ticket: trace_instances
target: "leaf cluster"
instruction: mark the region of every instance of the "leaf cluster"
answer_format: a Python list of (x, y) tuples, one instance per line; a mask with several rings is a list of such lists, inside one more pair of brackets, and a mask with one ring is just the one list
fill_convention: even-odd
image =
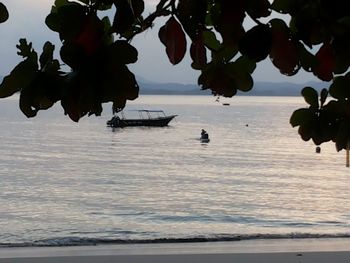
[[(295, 111), (291, 118), (291, 126), (299, 126), (299, 133), (304, 140), (312, 139), (316, 145), (329, 141), (335, 142), (338, 151), (345, 148), (350, 139), (349, 82), (349, 77), (347, 73), (350, 63), (349, 41), (350, 27), (350, 5), (345, 1), (283, 0), (275, 0), (271, 3), (266, 0), (239, 0), (235, 1), (215, 0), (179, 0), (177, 5), (170, 5), (171, 16), (159, 33), (160, 40), (166, 47), (166, 52), (171, 63), (176, 64), (181, 61), (186, 52), (186, 34), (191, 42), (190, 53), (193, 62), (192, 67), (197, 70), (201, 70), (201, 74), (198, 80), (203, 89), (211, 89), (214, 95), (234, 96), (238, 90), (249, 91), (253, 86), (253, 80), (251, 76), (258, 62), (269, 58), (274, 66), (283, 74), (288, 76), (295, 75), (302, 69), (313, 74), (323, 81), (333, 81), (329, 89), (329, 93), (334, 99), (327, 102), (328, 89), (322, 90), (319, 100), (316, 91), (310, 87), (303, 88), (302, 94), (310, 107)], [(291, 16), (290, 22), (275, 18), (268, 20), (272, 12), (277, 12)], [(244, 28), (243, 23), (248, 16), (257, 24), (249, 29)]]
[[(350, 94), (349, 90), (350, 80), (350, 73), (348, 73), (344, 76), (336, 77), (328, 90), (324, 89), (318, 94), (316, 90), (310, 87), (305, 87), (302, 91), (302, 95), (309, 106), (308, 108), (302, 108), (295, 111), (290, 118), (290, 122), (293, 127), (299, 126), (298, 131), (302, 139), (306, 141), (312, 139), (315, 144), (318, 145), (325, 142), (332, 141), (334, 142), (338, 151), (345, 149), (350, 141)], [(329, 93), (333, 98), (326, 102)]]
[(62, 43), (60, 50), (60, 56), (62, 61), (71, 68), (71, 72), (61, 72), (59, 61), (53, 58), (54, 46), (48, 42), (44, 45), (42, 54), (39, 59), (31, 44), (22, 39), (18, 46), (19, 53), (24, 59), (4, 80), (0, 87), (0, 97), (10, 96), (16, 92), (20, 92), (20, 108), (27, 117), (34, 117), (38, 110), (49, 108), (59, 100), (65, 112), (73, 121), (77, 121), (85, 115), (100, 115), (102, 111), (102, 103), (113, 102), (114, 109), (120, 109), (124, 107), (127, 100), (135, 99), (138, 95), (138, 87), (134, 74), (129, 71), (127, 64), (137, 62), (137, 50), (125, 40), (119, 40), (115, 41), (112, 34), (113, 26), (107, 17), (101, 19), (97, 15), (97, 11), (103, 9), (111, 7), (113, 1), (94, 1), (82, 0), (78, 2), (66, 0), (56, 0), (51, 12), (46, 19), (47, 26), (52, 30), (58, 33)]

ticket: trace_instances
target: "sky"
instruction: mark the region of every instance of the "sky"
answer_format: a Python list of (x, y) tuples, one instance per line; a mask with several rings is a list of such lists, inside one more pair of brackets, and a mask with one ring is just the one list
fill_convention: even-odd
[[(10, 17), (8, 21), (0, 25), (0, 75), (4, 76), (9, 74), (11, 70), (21, 59), (16, 53), (17, 51), (15, 46), (20, 38), (27, 38), (28, 41), (33, 43), (34, 48), (40, 52), (45, 41), (50, 41), (56, 45), (58, 51), (60, 47), (60, 42), (57, 34), (49, 30), (44, 23), (46, 17), (49, 13), (54, 0), (1, 0), (7, 7), (10, 13)], [(132, 43), (139, 51), (138, 62), (129, 67), (136, 75), (148, 80), (156, 82), (175, 82), (187, 84), (192, 84), (196, 83), (200, 72), (194, 70), (190, 67), (191, 62), (188, 51), (185, 58), (180, 64), (173, 66), (167, 59), (164, 46), (160, 42), (158, 38), (158, 29), (164, 23), (164, 19), (160, 19), (153, 29), (148, 30), (134, 39)], [(255, 81), (284, 82), (304, 83), (313, 80), (317, 80), (312, 74), (304, 72), (299, 72), (296, 76), (290, 77), (281, 75), (278, 70), (274, 68), (271, 62), (268, 60), (259, 63), (253, 76)], [(146, 14), (153, 10), (158, 0), (145, 0), (146, 8)]]

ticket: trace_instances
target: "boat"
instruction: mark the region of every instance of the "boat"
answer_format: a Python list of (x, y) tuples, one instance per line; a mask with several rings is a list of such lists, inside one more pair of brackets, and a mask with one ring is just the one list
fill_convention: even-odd
[(122, 111), (119, 113), (113, 116), (111, 120), (107, 121), (107, 126), (115, 128), (133, 127), (138, 126), (159, 127), (163, 127), (168, 125), (170, 121), (176, 117), (178, 115), (166, 115), (163, 110), (134, 110), (139, 113), (138, 114), (138, 118), (126, 118), (124, 112)]
[(229, 103), (224, 103), (221, 105), (225, 106), (229, 106), (231, 104)]

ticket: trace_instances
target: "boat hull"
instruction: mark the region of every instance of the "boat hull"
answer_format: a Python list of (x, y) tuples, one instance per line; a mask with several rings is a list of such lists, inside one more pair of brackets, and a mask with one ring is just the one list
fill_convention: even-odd
[(113, 119), (113, 118), (109, 121), (107, 122), (107, 126), (115, 128), (134, 127), (142, 127), (140, 126), (149, 127), (163, 127), (168, 125), (171, 120), (177, 116), (178, 115), (170, 115), (172, 116), (161, 117), (150, 119)]

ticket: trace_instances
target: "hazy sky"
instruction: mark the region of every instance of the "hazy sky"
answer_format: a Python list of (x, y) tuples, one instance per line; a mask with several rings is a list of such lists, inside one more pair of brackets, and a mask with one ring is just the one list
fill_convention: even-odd
[[(56, 33), (49, 30), (44, 23), (46, 15), (50, 12), (51, 6), (54, 0), (1, 0), (8, 7), (10, 14), (10, 18), (6, 23), (0, 24), (0, 33), (1, 37), (0, 44), (0, 75), (7, 75), (14, 66), (21, 60), (17, 53), (15, 46), (20, 38), (27, 38), (27, 40), (33, 42), (35, 49), (41, 52), (42, 45), (48, 40), (56, 44), (57, 51), (60, 46), (60, 42)], [(135, 64), (131, 66), (131, 70), (137, 75), (152, 81), (165, 82), (196, 83), (199, 72), (191, 69), (189, 55), (178, 65), (174, 66), (169, 63), (165, 54), (165, 49), (158, 39), (158, 34), (159, 22), (154, 28), (138, 36), (132, 43), (139, 51), (139, 61)], [(271, 64), (269, 60), (265, 62), (259, 63), (256, 71), (254, 74), (254, 79), (260, 81), (274, 81), (272, 82), (287, 81), (301, 83), (316, 79), (311, 74), (302, 72), (293, 77), (282, 76)], [(145, 0), (148, 11), (159, 1), (157, 0)]]

